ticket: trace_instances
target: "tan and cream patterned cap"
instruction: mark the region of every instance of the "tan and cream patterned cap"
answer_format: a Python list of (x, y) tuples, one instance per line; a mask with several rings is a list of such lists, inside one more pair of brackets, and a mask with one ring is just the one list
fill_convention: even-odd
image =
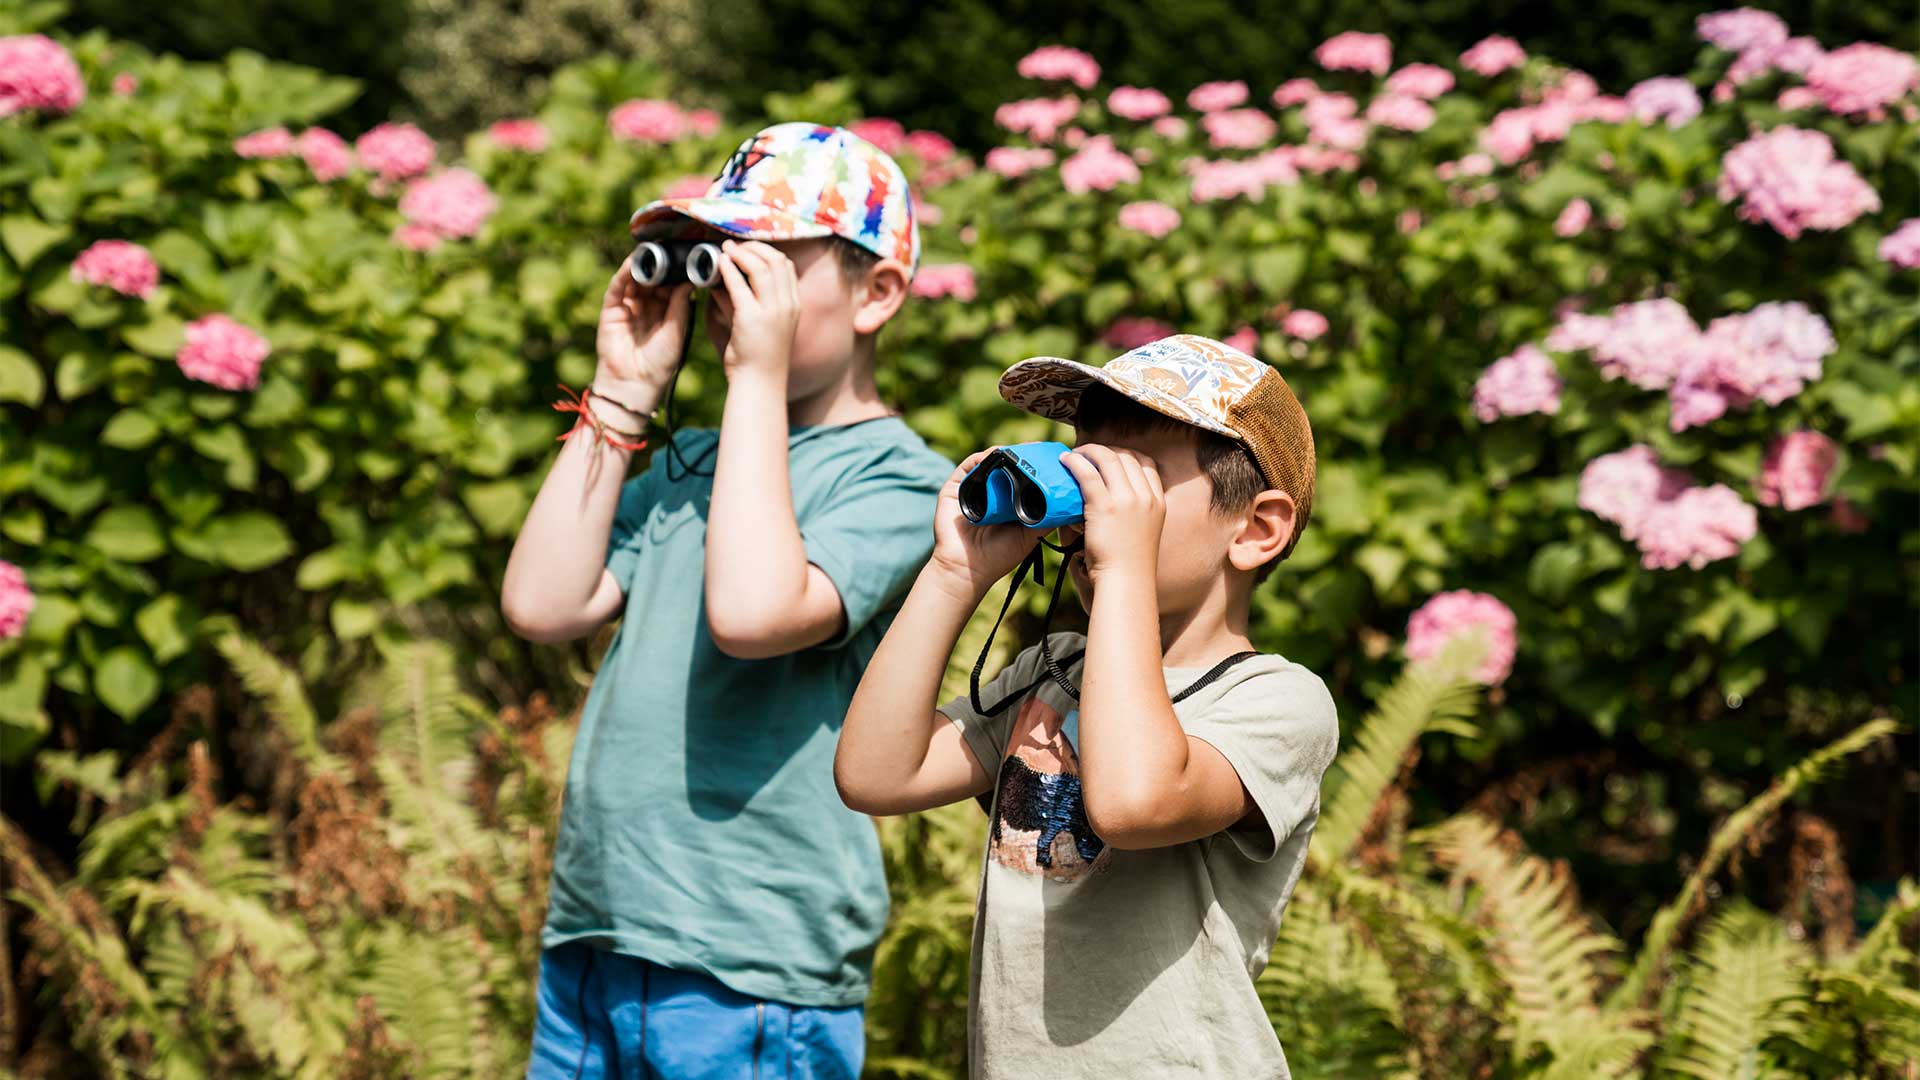
[(1307, 523), (1314, 494), (1316, 463), (1314, 440), (1306, 412), (1277, 370), (1229, 345), (1207, 337), (1183, 334), (1167, 337), (1132, 349), (1099, 368), (1054, 356), (1030, 358), (1011, 366), (999, 380), (999, 392), (1007, 401), (1028, 412), (1068, 423), (1075, 422), (1081, 393), (1096, 381), (1155, 411), (1239, 442), (1250, 452), (1268, 485), (1288, 493), (1296, 504), (1296, 524), (1285, 553), (1289, 553)]

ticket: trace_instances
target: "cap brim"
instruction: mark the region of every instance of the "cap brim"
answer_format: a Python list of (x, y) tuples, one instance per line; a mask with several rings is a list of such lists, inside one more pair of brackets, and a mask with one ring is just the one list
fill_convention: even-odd
[(1141, 382), (1114, 378), (1106, 370), (1061, 357), (1032, 357), (1008, 367), (997, 384), (1002, 398), (1029, 413), (1071, 424), (1076, 420), (1082, 393), (1096, 382), (1138, 403), (1175, 420), (1240, 440), (1240, 433), (1196, 411), (1179, 398)]
[(630, 230), (635, 236), (669, 234), (688, 219), (740, 238), (760, 240), (784, 240), (805, 239), (833, 235), (829, 227), (791, 213), (744, 200), (704, 196), (658, 200), (637, 210), (630, 219)]

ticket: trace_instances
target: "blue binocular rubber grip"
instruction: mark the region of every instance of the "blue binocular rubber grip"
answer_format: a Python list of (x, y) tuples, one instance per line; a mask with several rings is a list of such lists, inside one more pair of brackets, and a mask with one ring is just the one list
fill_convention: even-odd
[(1016, 522), (1030, 528), (1049, 530), (1084, 521), (1084, 508), (1078, 483), (1058, 458), (1070, 448), (1059, 442), (1045, 441), (1012, 445), (995, 449), (962, 479), (958, 494), (963, 515), (978, 526)]

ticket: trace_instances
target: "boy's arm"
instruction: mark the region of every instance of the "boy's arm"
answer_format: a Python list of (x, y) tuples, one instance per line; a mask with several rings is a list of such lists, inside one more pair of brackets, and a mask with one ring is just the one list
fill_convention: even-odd
[(1086, 509), (1087, 566), (1095, 581), (1082, 680), (1079, 751), (1083, 797), (1089, 824), (1105, 843), (1124, 850), (1167, 846), (1209, 836), (1239, 821), (1257, 807), (1232, 764), (1209, 742), (1185, 734), (1175, 714), (1163, 674), (1155, 576), (1165, 500), (1153, 462), (1131, 452), (1086, 444), (1061, 458), (1080, 484)]

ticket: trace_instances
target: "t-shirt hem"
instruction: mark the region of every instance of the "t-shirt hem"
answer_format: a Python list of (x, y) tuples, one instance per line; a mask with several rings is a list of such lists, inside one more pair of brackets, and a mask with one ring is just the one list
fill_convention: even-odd
[(839, 1008), (863, 1005), (869, 990), (865, 982), (852, 989), (827, 987), (815, 982), (797, 982), (759, 976), (749, 973), (720, 971), (684, 950), (643, 935), (605, 930), (586, 930), (564, 933), (544, 930), (541, 936), (542, 950), (574, 942), (595, 939), (605, 941), (613, 952), (663, 966), (706, 976), (741, 994), (757, 999), (807, 1007)]

